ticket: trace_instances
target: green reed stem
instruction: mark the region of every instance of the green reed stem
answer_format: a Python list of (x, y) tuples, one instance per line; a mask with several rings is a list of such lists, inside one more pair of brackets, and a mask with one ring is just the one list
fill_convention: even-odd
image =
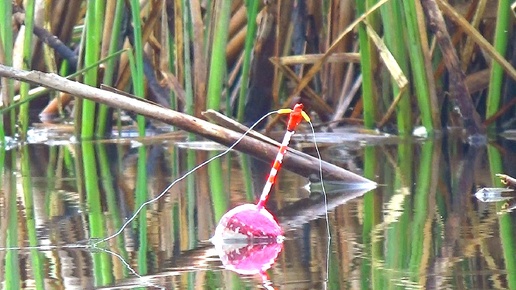
[(246, 0), (247, 14), (247, 30), (244, 49), (242, 71), (240, 88), (238, 105), (237, 116), (237, 120), (242, 123), (244, 119), (244, 111), (246, 100), (247, 91), (249, 83), (249, 79), (251, 67), (251, 60), (257, 28), (257, 24), (256, 19), (258, 12), (260, 1), (258, 0)]
[[(376, 104), (373, 87), (374, 86), (373, 79), (372, 54), (371, 44), (364, 24), (360, 24), (358, 27), (358, 31), (360, 51), (360, 62), (362, 77), (362, 94), (364, 113), (363, 111), (364, 124), (366, 128), (375, 128), (375, 118)], [(364, 14), (366, 11), (366, 1), (362, 0), (357, 0), (356, 5), (358, 14)]]
[[(106, 145), (99, 143), (96, 147), (98, 158), (100, 173), (100, 182), (103, 192), (105, 193), (108, 213), (109, 213), (106, 217), (106, 222), (112, 224), (111, 228), (117, 229), (121, 228), (123, 219), (120, 214), (119, 203), (117, 200), (117, 194), (113, 182), (114, 178), (111, 172), (110, 161), (106, 149)], [(123, 235), (116, 236), (116, 249), (113, 249), (125, 259), (129, 258), (124, 244), (124, 239)], [(128, 275), (128, 271), (127, 268), (123, 267), (124, 275)], [(115, 161), (117, 164), (121, 164), (119, 162)]]
[[(135, 73), (133, 79), (134, 94), (138, 97), (145, 98), (144, 87), (144, 76), (143, 53), (142, 30), (142, 25), (140, 17), (140, 0), (130, 0), (134, 31), (134, 45), (135, 67)], [(139, 114), (137, 117), (138, 128), (140, 136), (145, 136), (145, 118)]]
[(340, 260), (338, 255), (338, 251), (334, 250), (330, 250), (329, 255), (329, 269), (327, 285), (329, 287), (326, 289), (344, 289), (345, 287), (344, 283), (342, 283), (342, 281), (341, 276), (339, 272), (340, 264)]
[[(506, 273), (515, 273), (516, 269), (516, 243), (515, 236), (516, 232), (514, 231), (512, 215), (506, 213), (499, 215), (500, 236), (502, 247)], [(504, 187), (499, 178), (495, 177), (495, 173), (503, 173), (503, 158), (499, 150), (495, 147), (491, 145), (488, 145), (488, 156), (490, 167), (490, 173), (493, 179), (493, 187)], [(509, 289), (516, 289), (516, 277), (513, 275), (507, 275)], [(497, 202), (497, 211), (502, 211), (502, 205), (506, 202)]]
[[(15, 247), (19, 246), (18, 241), (19, 236), (18, 229), (18, 206), (16, 189), (17, 187), (16, 177), (9, 171), (8, 173), (4, 172), (5, 168), (4, 162), (2, 162), (2, 172), (5, 176), (3, 180), (5, 180), (9, 183), (2, 187), (7, 198), (6, 202), (7, 204), (7, 213), (4, 215), (8, 218), (6, 222), (8, 226), (6, 236), (6, 247)], [(15, 250), (8, 250), (4, 259), (5, 263), (4, 272), (5, 270), (4, 285), (5, 289), (20, 289), (20, 267), (19, 252)], [(16, 154), (11, 153), (8, 159), (4, 159), (5, 154), (5, 150), (0, 150), (0, 154), (3, 160), (5, 160), (10, 163), (10, 167), (16, 165)]]
[[(110, 42), (108, 50), (108, 55), (112, 55), (116, 53), (119, 47), (119, 42), (124, 11), (125, 5), (125, 1), (121, 0), (117, 0), (113, 22)], [(97, 124), (96, 133), (97, 137), (105, 136), (107, 128), (108, 112), (109, 111), (108, 106), (103, 104), (99, 104), (98, 120)], [(116, 69), (117, 60), (111, 58), (106, 61), (104, 74), (103, 81), (104, 84), (111, 86), (113, 82), (114, 73)]]
[[(25, 30), (23, 42), (23, 58), (22, 69), (29, 70), (31, 66), (33, 46), (32, 48), (34, 20), (35, 0), (28, 0), (25, 4), (25, 17), (24, 22), (25, 26)], [(20, 125), (19, 132), (22, 139), (25, 139), (28, 128), (29, 122), (29, 104), (27, 103), (20, 107), (19, 118)], [(30, 86), (30, 84), (22, 81), (20, 88), (20, 94), (22, 100), (27, 97)]]
[[(372, 232), (375, 225), (379, 223), (379, 218), (378, 213), (382, 212), (378, 209), (379, 203), (378, 195), (376, 193), (378, 189), (376, 189), (369, 192), (364, 195), (363, 210), (363, 224), (362, 228), (363, 244), (369, 246), (365, 255), (370, 255), (371, 261), (377, 254), (377, 242), (373, 246), (372, 236)], [(366, 146), (364, 149), (364, 176), (373, 180), (376, 174), (377, 162), (376, 149), (372, 146)], [(363, 289), (370, 289), (372, 284), (376, 283), (374, 276), (375, 271), (370, 263), (362, 263), (361, 276), (362, 276), (361, 285)]]
[[(218, 221), (228, 209), (228, 194), (225, 192), (224, 181), (222, 166), (222, 162), (221, 158), (219, 158), (214, 160), (208, 164), (208, 171), (210, 187), (211, 191), (214, 214), (215, 220)], [(209, 158), (211, 158), (216, 154), (211, 152)]]
[(227, 66), (226, 59), (226, 47), (228, 39), (228, 32), (230, 16), (231, 2), (233, 1), (219, 0), (217, 3), (218, 7), (217, 11), (214, 35), (210, 64), (207, 97), (208, 95), (207, 105), (207, 109), (220, 110), (220, 102), (223, 85), (225, 83), (226, 67)]
[[(505, 269), (506, 273), (516, 273), (516, 241), (515, 237), (516, 233), (514, 230), (512, 215), (508, 214), (499, 215), (499, 220), (500, 236), (503, 252), (505, 265)], [(509, 289), (516, 289), (516, 276), (511, 274), (507, 276)], [(502, 206), (498, 206), (497, 209), (500, 210)]]
[[(31, 161), (29, 154), (28, 146), (26, 145), (22, 147), (21, 156), (21, 171), (23, 191), (23, 197), (25, 208), (25, 213), (27, 232), (30, 246), (34, 247), (38, 245), (38, 238), (36, 232), (36, 225), (34, 211), (33, 195), (31, 169), (30, 171)], [(34, 278), (36, 289), (45, 289), (44, 282), (45, 277), (43, 271), (44, 269), (42, 261), (43, 257), (41, 253), (36, 249), (31, 249), (30, 254)]]
[[(508, 41), (510, 37), (510, 26), (512, 25), (511, 8), (510, 8), (512, 0), (500, 0), (498, 3), (498, 10), (497, 14), (494, 41), (493, 45), (496, 51), (503, 55), (506, 53)], [(488, 93), (486, 113), (486, 118), (490, 117), (498, 111), (503, 88), (503, 76), (504, 72), (499, 62), (493, 61), (492, 64)], [(491, 127), (495, 127), (494, 123)]]
[[(195, 175), (193, 174), (187, 177), (186, 182), (186, 189), (187, 193), (186, 197), (187, 205), (187, 213), (188, 235), (188, 247), (191, 249), (195, 248), (197, 242), (196, 233), (195, 218), (197, 203), (196, 196)], [(196, 154), (195, 150), (187, 150), (187, 166), (188, 170), (192, 169), (196, 166), (195, 162), (196, 158)]]
[[(64, 147), (56, 146), (50, 146), (48, 149), (48, 161), (46, 170), (45, 174), (46, 180), (46, 184), (44, 204), (44, 209), (48, 212), (50, 212), (52, 202), (53, 194), (58, 186), (56, 182), (56, 174), (59, 174), (58, 169), (58, 165), (57, 164), (61, 165), (65, 162), (65, 158), (62, 157), (65, 156), (66, 149), (60, 150)], [(58, 149), (59, 151), (59, 157), (58, 154)]]
[[(402, 71), (406, 74), (409, 72), (407, 60), (408, 53), (404, 42), (399, 40), (401, 36), (406, 35), (407, 31), (403, 22), (402, 7), (400, 1), (389, 1), (380, 8), (382, 16), (383, 26), (389, 29), (384, 29), (384, 37), (386, 45), (396, 60)], [(398, 104), (397, 115), (397, 120), (398, 134), (402, 136), (406, 136), (411, 134), (413, 129), (410, 99), (407, 89), (404, 91)], [(395, 81), (391, 81), (392, 85), (393, 96), (396, 97), (400, 93), (400, 89)]]
[[(191, 16), (189, 1), (183, 0), (182, 4), (183, 10), (183, 28), (184, 64), (185, 98), (185, 112), (190, 115), (195, 115), (194, 100), (192, 62), (190, 57), (192, 46), (192, 42), (190, 41), (190, 37), (194, 28)], [(188, 230), (188, 245), (190, 249), (193, 249), (197, 243), (195, 227), (195, 208), (196, 204), (195, 187), (195, 175), (192, 174), (186, 178), (187, 193), (186, 200), (186, 207)], [(195, 167), (195, 150), (186, 150), (186, 165), (189, 170)], [(194, 141), (196, 137), (194, 133), (188, 133), (187, 137), (189, 141)], [(194, 72), (198, 74), (202, 72)]]
[(413, 278), (416, 282), (419, 277), (419, 270), (423, 262), (422, 262), (424, 250), (424, 239), (425, 235), (422, 233), (428, 214), (428, 194), (430, 190), (432, 178), (432, 173), (433, 169), (432, 164), (434, 143), (430, 140), (428, 140), (423, 143), (419, 168), (418, 173), (414, 198), (414, 205), (411, 229), (412, 229), (412, 245), (409, 266), (410, 272), (414, 274)]
[[(91, 238), (101, 238), (106, 236), (104, 214), (103, 214), (100, 202), (101, 199), (98, 184), (98, 170), (95, 151), (93, 143), (89, 142), (82, 142), (82, 152), (84, 176), (84, 182), (86, 193), (86, 202), (87, 202), (89, 229)], [(93, 271), (95, 278), (96, 286), (104, 285), (112, 282), (112, 276), (110, 272), (111, 266), (109, 256), (105, 253), (92, 253), (93, 261)]]
[[(0, 30), (0, 53), (3, 53), (3, 61), (5, 65), (12, 66), (13, 62), (12, 58), (13, 54), (13, 44), (12, 11), (12, 2), (5, 0), (0, 2), (2, 6), (0, 8), (0, 23), (1, 21)], [(0, 85), (5, 86), (2, 90), (6, 95), (2, 101), (4, 102), (7, 100), (9, 104), (13, 103), (14, 93), (14, 80), (5, 78)], [(9, 126), (8, 130), (11, 134), (15, 132), (15, 122), (16, 112), (11, 111), (8, 117), (9, 119)], [(4, 142), (5, 140), (4, 117), (0, 118), (0, 141)]]
[(254, 202), (255, 198), (252, 179), (252, 174), (250, 166), (250, 156), (246, 154), (239, 154), (240, 158), (241, 167), (242, 175), (242, 182), (244, 183), (247, 201), (250, 202)]
[(242, 277), (235, 273), (231, 273), (230, 278), (227, 285), (228, 285), (228, 289), (240, 289), (251, 290), (251, 288), (250, 287), (246, 289), (246, 285), (243, 280)]
[(113, 177), (111, 173), (110, 160), (107, 153), (105, 144), (100, 143), (96, 144), (96, 148), (98, 155), (99, 167), (100, 179), (100, 183), (102, 187), (103, 192), (105, 192), (109, 215), (113, 224), (113, 228), (117, 229), (121, 227), (122, 223), (120, 217), (119, 207), (118, 207), (115, 189), (115, 185), (113, 183)]
[(424, 59), (422, 45), (419, 32), (416, 7), (415, 1), (403, 1), (403, 10), (406, 23), (407, 31), (406, 37), (408, 42), (408, 50), (412, 72), (413, 80), (415, 88), (415, 94), (417, 98), (423, 125), (429, 133), (433, 131), (434, 127), (434, 123), (432, 117), (430, 94)]
[[(101, 11), (103, 11), (104, 1), (98, 0), (87, 0), (86, 25), (85, 52), (84, 61), (84, 65), (88, 66), (98, 61), (101, 43), (102, 23)], [(82, 139), (90, 139), (94, 136), (95, 104), (93, 101), (84, 99), (83, 101), (81, 127), (81, 135)], [(96, 87), (97, 85), (97, 69), (86, 71), (84, 78), (84, 83), (91, 86)]]
[[(135, 208), (139, 208), (143, 203), (147, 201), (148, 197), (147, 179), (147, 152), (146, 147), (143, 145), (138, 148), (137, 180), (135, 191), (136, 199)], [(139, 238), (138, 263), (138, 267), (140, 274), (146, 274), (148, 270), (147, 267), (147, 251), (148, 247), (147, 226), (147, 220), (146, 216), (147, 212), (147, 208), (144, 206), (139, 214)]]
[(402, 194), (404, 197), (402, 207), (403, 211), (398, 218), (397, 222), (390, 224), (386, 230), (385, 261), (385, 266), (390, 269), (404, 269), (408, 268), (408, 261), (410, 257), (411, 242), (410, 235), (410, 224), (412, 211), (410, 185), (414, 183), (413, 176), (413, 160), (414, 156), (413, 143), (409, 142), (403, 142), (398, 145), (398, 164), (399, 172), (395, 172), (394, 183), (394, 188), (388, 191), (394, 194), (391, 196)]
[[(226, 71), (226, 47), (228, 36), (228, 32), (230, 15), (231, 1), (220, 0), (216, 2), (217, 8), (218, 6), (214, 34), (214, 39), (212, 47), (208, 85), (208, 92), (207, 109), (219, 110), (220, 106), (220, 102)], [(215, 220), (219, 220), (227, 209), (226, 194), (224, 191), (222, 172), (222, 162), (219, 158), (208, 164), (208, 173), (210, 177), (210, 186), (214, 211)], [(215, 156), (211, 152), (210, 157)]]

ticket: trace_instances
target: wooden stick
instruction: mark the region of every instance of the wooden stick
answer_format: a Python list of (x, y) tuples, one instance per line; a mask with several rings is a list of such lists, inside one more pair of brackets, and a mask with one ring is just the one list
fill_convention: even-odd
[(479, 115), (476, 110), (470, 95), (464, 82), (465, 78), (465, 74), (461, 69), (458, 57), (445, 24), (444, 19), (435, 0), (422, 0), (421, 2), (424, 8), (429, 27), (435, 34), (437, 42), (441, 48), (443, 60), (448, 70), (449, 76), (449, 83), (450, 95), (455, 99), (460, 110), (464, 127), (470, 136), (478, 134), (485, 134), (485, 127), (482, 123)]
[[(131, 111), (156, 120), (169, 124), (227, 146), (231, 146), (240, 138), (241, 134), (197, 118), (138, 99), (128, 97), (73, 81), (68, 80), (55, 74), (35, 71), (25, 71), (6, 66), (0, 64), (0, 76), (33, 83), (84, 98), (116, 108)], [(233, 148), (240, 151), (265, 161), (272, 162), (275, 158), (278, 147), (265, 143), (250, 137), (246, 136)], [(289, 149), (293, 154), (288, 154), (283, 162), (285, 168), (303, 176), (308, 176), (312, 174), (319, 175), (319, 162), (317, 158), (297, 155), (295, 150)], [(341, 180), (354, 183), (367, 183), (374, 187), (376, 183), (356, 174), (329, 163), (322, 161), (322, 169), (323, 177), (328, 180)]]

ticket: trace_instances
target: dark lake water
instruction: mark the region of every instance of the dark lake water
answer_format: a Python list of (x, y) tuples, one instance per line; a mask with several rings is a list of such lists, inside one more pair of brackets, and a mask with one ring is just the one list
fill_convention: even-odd
[[(179, 182), (164, 196), (149, 205), (115, 237), (93, 247), (96, 242), (117, 232), (138, 206), (150, 198), (155, 197), (170, 183), (198, 164), (220, 152), (203, 150), (213, 146), (204, 143), (184, 144), (183, 136), (170, 135), (141, 142), (128, 140), (75, 143), (39, 140), (36, 144), (21, 145), (0, 151), (1, 180), (0, 207), (0, 280), (4, 289), (373, 289), (516, 289), (516, 250), (513, 204), (511, 199), (498, 202), (480, 202), (474, 195), (478, 188), (501, 186), (495, 176), (496, 172), (516, 175), (514, 142), (507, 140), (493, 141), (486, 146), (472, 147), (453, 140), (384, 140), (364, 142), (340, 139), (331, 143), (321, 137), (322, 158), (378, 182), (379, 187), (370, 191), (356, 184), (325, 182), (329, 213), (326, 221), (324, 200), (319, 182), (294, 174), (283, 169), (267, 207), (274, 213), (285, 232), (285, 240), (278, 246), (252, 246), (235, 249), (229, 258), (247, 265), (263, 260), (264, 276), (257, 273), (239, 274), (222, 264), (219, 251), (209, 241), (221, 216), (232, 207), (245, 203), (253, 203), (262, 186), (269, 166), (235, 152), (218, 159)], [(303, 143), (311, 153), (311, 145)], [(332, 237), (328, 241), (328, 226)]]

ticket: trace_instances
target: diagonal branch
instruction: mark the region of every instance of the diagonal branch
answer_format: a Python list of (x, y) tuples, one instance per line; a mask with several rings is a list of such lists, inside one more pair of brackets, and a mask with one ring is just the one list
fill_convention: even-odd
[[(113, 107), (134, 112), (138, 114), (176, 126), (186, 131), (194, 133), (224, 145), (231, 146), (242, 137), (242, 134), (208, 122), (198, 118), (156, 105), (138, 98), (132, 98), (86, 85), (78, 82), (68, 80), (55, 74), (35, 71), (25, 71), (6, 66), (0, 64), (0, 77), (5, 77), (33, 83), (71, 94), (75, 96), (87, 99)], [(307, 155), (296, 150), (289, 149), (290, 153), (285, 156), (284, 167), (296, 173), (306, 176), (319, 173), (320, 167), (319, 159)], [(271, 162), (275, 159), (278, 148), (270, 144), (246, 136), (233, 148), (265, 161)], [(377, 186), (372, 181), (327, 162), (322, 161), (322, 172), (325, 179), (342, 180), (353, 183), (362, 183), (372, 186)]]
[(435, 0), (421, 0), (427, 19), (430, 28), (434, 33), (443, 54), (443, 58), (449, 74), (449, 86), (451, 96), (455, 99), (460, 110), (465, 128), (469, 136), (485, 133), (485, 128), (481, 121), (480, 117), (474, 106), (470, 95), (464, 81), (465, 77), (464, 73), (461, 69), (457, 54), (452, 44), (451, 39), (445, 24), (444, 19)]

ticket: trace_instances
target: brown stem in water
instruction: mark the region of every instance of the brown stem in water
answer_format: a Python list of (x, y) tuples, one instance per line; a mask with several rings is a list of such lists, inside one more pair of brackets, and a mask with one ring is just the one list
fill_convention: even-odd
[(485, 133), (485, 128), (481, 122), (480, 117), (476, 111), (467, 88), (464, 81), (465, 75), (461, 69), (458, 57), (453, 45), (442, 15), (435, 0), (421, 0), (427, 19), (430, 28), (434, 33), (443, 54), (443, 58), (449, 73), (449, 81), (450, 95), (455, 99), (460, 110), (465, 128), (470, 136)]

